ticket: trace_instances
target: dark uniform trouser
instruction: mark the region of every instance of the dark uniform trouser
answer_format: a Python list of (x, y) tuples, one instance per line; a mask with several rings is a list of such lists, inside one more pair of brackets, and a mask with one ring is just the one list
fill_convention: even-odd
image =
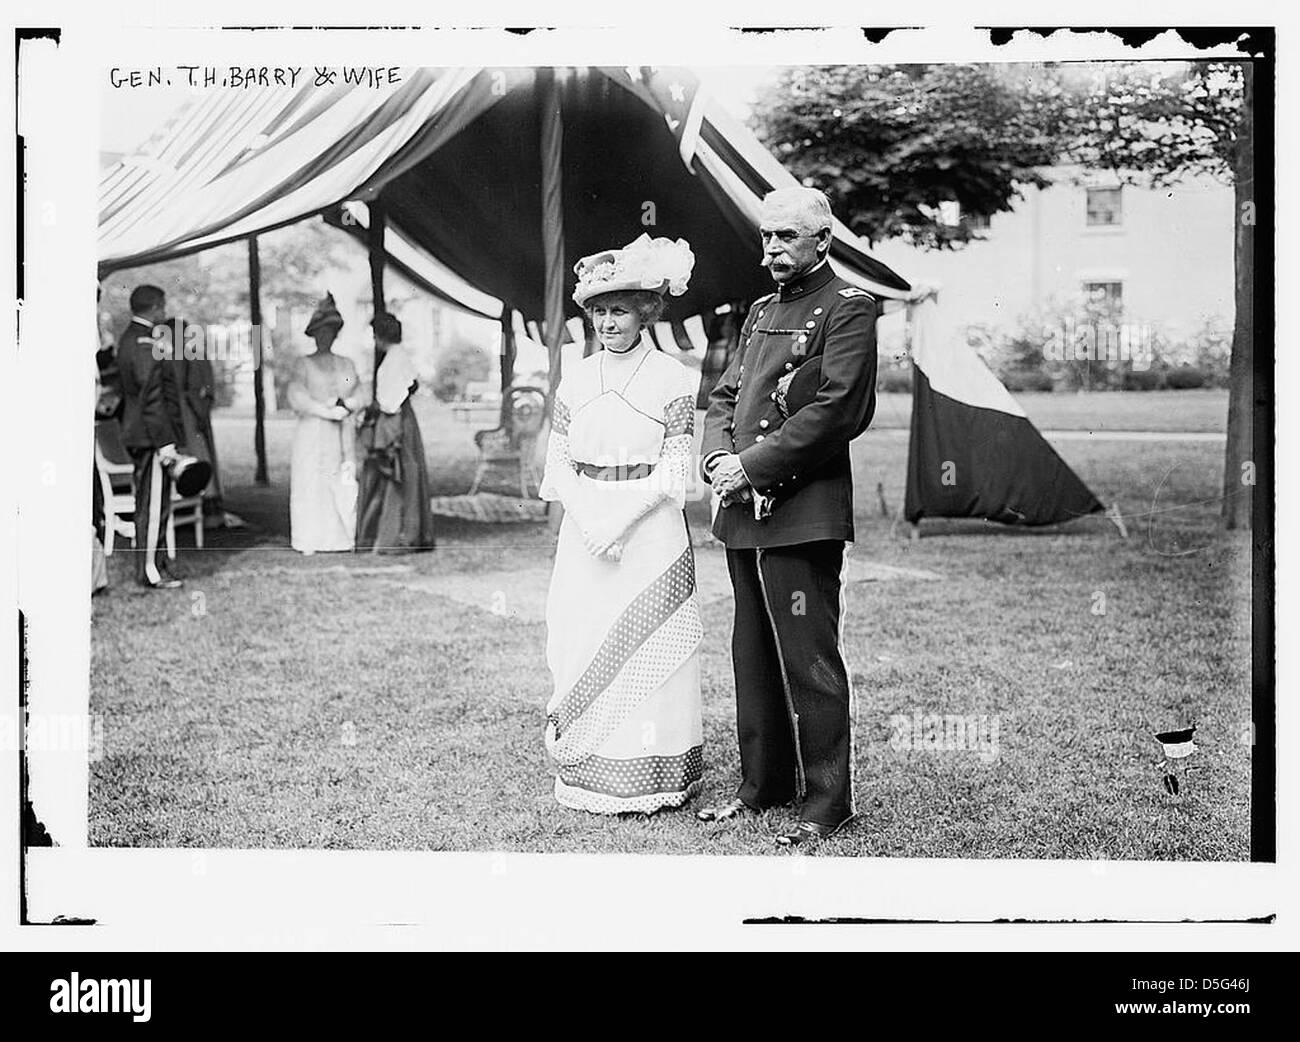
[(849, 679), (839, 644), (841, 571), (845, 544), (840, 541), (820, 541), (780, 548), (727, 550), (727, 561), (736, 598), (732, 649), (737, 699), (737, 724), (743, 777), (737, 796), (750, 806), (761, 809), (802, 797), (800, 819), (835, 826), (853, 814), (851, 767), (851, 699)]
[(156, 450), (133, 448), (129, 450), (134, 465), (135, 523), (134, 555), (136, 560), (135, 572), (137, 581), (144, 583), (157, 583), (165, 577), (165, 529), (170, 510), (170, 478), (158, 458)]

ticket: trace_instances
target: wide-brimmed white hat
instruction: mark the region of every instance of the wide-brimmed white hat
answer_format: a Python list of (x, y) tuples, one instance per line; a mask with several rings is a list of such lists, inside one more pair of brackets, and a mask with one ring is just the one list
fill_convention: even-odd
[(620, 249), (611, 249), (582, 258), (574, 267), (578, 280), (572, 297), (580, 306), (593, 296), (610, 292), (643, 290), (679, 296), (686, 292), (695, 259), (688, 243), (683, 239), (671, 240), (665, 237), (652, 238), (644, 232), (637, 240)]

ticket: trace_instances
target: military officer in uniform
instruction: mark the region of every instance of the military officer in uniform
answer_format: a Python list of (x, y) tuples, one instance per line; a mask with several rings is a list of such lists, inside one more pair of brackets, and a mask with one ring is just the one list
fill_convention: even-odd
[(850, 676), (840, 646), (842, 568), (847, 543), (854, 539), (850, 441), (868, 427), (875, 408), (877, 300), (836, 275), (828, 262), (833, 222), (825, 194), (806, 187), (774, 190), (764, 200), (760, 223), (765, 265), (778, 286), (776, 292), (755, 302), (747, 315), (735, 355), (710, 396), (702, 443), (702, 473), (721, 499), (712, 530), (725, 545), (735, 600), (733, 655), (742, 779), (734, 800), (699, 812), (701, 820), (714, 821), (793, 802), (799, 804), (799, 822), (775, 841), (787, 848), (828, 838), (853, 818)]
[(130, 296), (131, 320), (117, 342), (117, 361), (124, 398), (121, 436), (134, 464), (136, 581), (151, 589), (179, 588), (183, 582), (169, 573), (162, 541), (170, 509), (171, 476), (165, 469), (179, 457), (177, 446), (184, 443), (184, 430), (176, 363), (164, 357), (155, 357), (154, 327), (165, 320), (166, 301), (163, 289), (146, 285), (135, 288)]

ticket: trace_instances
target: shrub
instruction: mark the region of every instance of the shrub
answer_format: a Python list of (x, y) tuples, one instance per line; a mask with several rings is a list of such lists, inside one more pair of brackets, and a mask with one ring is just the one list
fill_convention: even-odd
[(435, 397), (444, 402), (457, 400), (463, 396), (469, 382), (485, 380), (491, 371), (491, 363), (487, 354), (468, 340), (458, 339), (453, 341), (438, 355), (436, 373), (431, 389)]
[(1011, 370), (1004, 375), (1003, 381), (1008, 390), (1015, 392), (1050, 392), (1054, 390), (1054, 382), (1050, 374), (1041, 370)]
[(1177, 390), (1191, 389), (1203, 387), (1207, 382), (1206, 375), (1198, 367), (1191, 365), (1181, 365), (1169, 369), (1165, 375), (1165, 384), (1167, 388)]
[(1127, 370), (1123, 376), (1123, 390), (1136, 391), (1151, 391), (1159, 389), (1163, 382), (1161, 373), (1155, 369), (1146, 370)]
[(1189, 345), (1193, 356), (1188, 360), (1203, 375), (1203, 386), (1227, 387), (1229, 383), (1229, 373), (1232, 344), (1232, 321), (1226, 317), (1212, 314), (1204, 316), (1190, 338)]

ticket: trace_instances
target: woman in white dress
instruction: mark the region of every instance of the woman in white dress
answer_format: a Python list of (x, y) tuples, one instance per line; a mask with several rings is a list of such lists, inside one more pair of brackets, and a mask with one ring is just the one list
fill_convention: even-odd
[(684, 293), (694, 259), (685, 241), (643, 237), (626, 248), (584, 258), (576, 267), (579, 278), (574, 298), (587, 312), (603, 348), (567, 370), (557, 390), (541, 496), (564, 506), (547, 606), (547, 656), (555, 687), (547, 708), (546, 746), (557, 768), (554, 796), (564, 806), (597, 813), (649, 812), (683, 805), (699, 790), (704, 772), (698, 651), (703, 633), (695, 593), (694, 562), (683, 511), (691, 469), (697, 374), (656, 349), (642, 331), (662, 314), (665, 295)]
[(362, 404), (358, 374), (351, 360), (333, 353), (332, 346), (344, 322), (329, 293), (318, 306), (304, 332), (316, 341), (316, 351), (297, 360), (288, 389), (289, 402), (299, 417), (292, 447), (290, 485), (291, 541), (293, 548), (308, 555), (319, 551), (350, 551), (354, 548), (357, 483), (355, 473), (354, 428), (350, 417)]

